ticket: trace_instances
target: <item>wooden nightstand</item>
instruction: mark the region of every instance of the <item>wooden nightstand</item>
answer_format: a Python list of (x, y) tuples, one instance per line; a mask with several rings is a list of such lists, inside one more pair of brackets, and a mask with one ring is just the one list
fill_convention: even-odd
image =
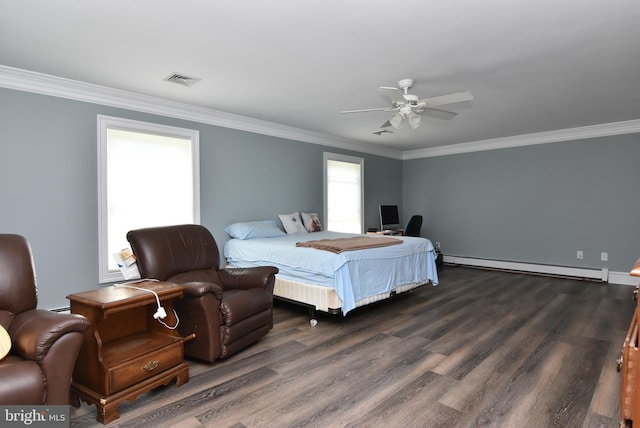
[[(177, 332), (166, 327), (153, 317), (157, 310), (157, 301), (153, 293), (121, 286), (112, 286), (67, 296), (71, 303), (71, 312), (85, 315), (91, 322), (91, 328), (85, 333), (83, 343), (75, 365), (71, 390), (71, 401), (77, 408), (82, 400), (97, 407), (97, 420), (105, 425), (119, 417), (118, 407), (121, 402), (134, 399), (141, 394), (161, 385), (166, 385), (175, 378), (178, 387), (188, 382), (188, 367), (184, 360), (183, 339)], [(168, 316), (163, 320), (169, 327), (176, 324), (173, 306), (174, 299), (182, 297), (184, 287), (166, 282), (142, 281), (130, 285), (154, 291), (157, 295)]]

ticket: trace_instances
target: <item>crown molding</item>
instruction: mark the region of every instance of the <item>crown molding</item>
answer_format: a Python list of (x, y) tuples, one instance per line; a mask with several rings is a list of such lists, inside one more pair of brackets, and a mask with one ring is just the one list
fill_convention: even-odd
[(0, 87), (119, 108), (212, 125), (264, 135), (332, 147), (397, 159), (402, 159), (402, 151), (374, 146), (369, 146), (325, 134), (246, 117), (159, 98), (106, 87), (102, 86), (0, 65)]
[(576, 128), (572, 128), (554, 131), (520, 135), (451, 145), (408, 151), (403, 152), (402, 160), (442, 156), (454, 154), (500, 149), (523, 146), (553, 143), (591, 138), (640, 132), (640, 119), (636, 120), (601, 124)]
[(130, 110), (191, 121), (285, 139), (315, 144), (402, 160), (414, 159), (549, 143), (640, 132), (640, 119), (575, 128), (485, 140), (422, 149), (403, 151), (362, 144), (325, 134), (246, 117), (168, 100), (68, 79), (0, 65), (0, 87)]

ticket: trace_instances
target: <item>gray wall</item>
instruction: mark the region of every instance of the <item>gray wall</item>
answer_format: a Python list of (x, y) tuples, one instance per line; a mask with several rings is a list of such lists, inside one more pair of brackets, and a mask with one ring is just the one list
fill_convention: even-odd
[(201, 222), (210, 229), (221, 247), (228, 238), (224, 230), (225, 226), (235, 221), (277, 219), (277, 214), (295, 211), (316, 211), (323, 216), (323, 152), (328, 151), (363, 157), (365, 161), (365, 224), (373, 228), (378, 222), (377, 205), (384, 203), (402, 203), (402, 161), (255, 134), (109, 107), (0, 88), (0, 233), (17, 233), (26, 236), (32, 247), (38, 280), (40, 307), (47, 308), (67, 307), (67, 294), (98, 287), (96, 115), (101, 114), (200, 130), (201, 192)]
[[(276, 218), (277, 214), (294, 211), (316, 211), (323, 215), (322, 152), (329, 151), (365, 157), (365, 227), (379, 227), (378, 204), (398, 204), (403, 223), (413, 214), (425, 216), (422, 235), (441, 243), (444, 254), (581, 267), (607, 267), (613, 271), (627, 272), (640, 253), (640, 241), (635, 230), (640, 203), (637, 193), (640, 171), (636, 165), (640, 155), (640, 134), (636, 134), (403, 161), (114, 108), (0, 88), (0, 233), (20, 233), (28, 238), (32, 246), (38, 278), (40, 306), (46, 308), (68, 307), (67, 294), (98, 287), (96, 140), (96, 115), (102, 114), (200, 130), (201, 146), (201, 222), (211, 230), (221, 246), (228, 239), (223, 227), (236, 221)], [(600, 262), (601, 251), (609, 252), (609, 262)], [(576, 250), (584, 250), (585, 259), (576, 260)]]
[[(405, 213), (423, 214), (424, 218), (422, 235), (441, 243), (444, 255), (451, 255), (579, 267), (608, 268), (612, 271), (628, 272), (640, 254), (640, 239), (637, 231), (640, 208), (638, 189), (640, 182), (640, 134), (624, 135), (411, 160), (405, 161), (403, 167), (403, 197)], [(609, 262), (600, 261), (600, 252), (608, 252)], [(577, 249), (584, 251), (584, 260), (578, 260), (576, 256)]]

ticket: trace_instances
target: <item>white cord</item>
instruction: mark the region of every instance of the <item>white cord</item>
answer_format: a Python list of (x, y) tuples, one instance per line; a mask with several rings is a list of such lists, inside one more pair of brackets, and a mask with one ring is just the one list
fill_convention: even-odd
[(176, 312), (174, 308), (173, 311), (173, 312), (176, 319), (176, 324), (172, 327), (166, 324), (163, 320), (158, 318), (157, 321), (161, 323), (163, 325), (168, 329), (173, 330), (175, 330), (179, 324), (180, 321)]
[(165, 309), (161, 305), (158, 294), (154, 291), (149, 289), (133, 286), (129, 284), (147, 281), (159, 281), (154, 279), (146, 279), (144, 280), (138, 280), (120, 284), (116, 284), (113, 286), (120, 287), (124, 287), (134, 289), (151, 293), (155, 296), (157, 304), (157, 310), (153, 317), (155, 319), (167, 328), (172, 330), (176, 329), (179, 323), (179, 318), (174, 308), (173, 311), (176, 320), (176, 324), (172, 327), (166, 324), (163, 320), (167, 315)]

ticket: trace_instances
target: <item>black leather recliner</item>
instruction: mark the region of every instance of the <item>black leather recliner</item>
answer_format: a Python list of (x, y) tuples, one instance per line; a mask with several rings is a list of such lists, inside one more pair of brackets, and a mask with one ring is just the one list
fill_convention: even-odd
[(73, 370), (83, 339), (83, 335), (90, 325), (88, 319), (82, 315), (60, 313), (37, 308), (37, 291), (35, 273), (30, 246), (23, 236), (12, 234), (0, 234), (0, 323), (10, 335), (12, 347), (6, 357), (0, 361), (0, 405), (68, 405), (70, 401), (70, 388)]
[(140, 229), (129, 231), (127, 237), (137, 261), (141, 276), (187, 286), (183, 298), (174, 304), (180, 319), (178, 330), (185, 338), (195, 333), (195, 339), (185, 341), (185, 353), (187, 357), (211, 362), (231, 355), (253, 343), (268, 333), (273, 326), (273, 290), (278, 269), (274, 267), (241, 268), (221, 269), (218, 246), (210, 232), (201, 225), (187, 224), (181, 225)]

